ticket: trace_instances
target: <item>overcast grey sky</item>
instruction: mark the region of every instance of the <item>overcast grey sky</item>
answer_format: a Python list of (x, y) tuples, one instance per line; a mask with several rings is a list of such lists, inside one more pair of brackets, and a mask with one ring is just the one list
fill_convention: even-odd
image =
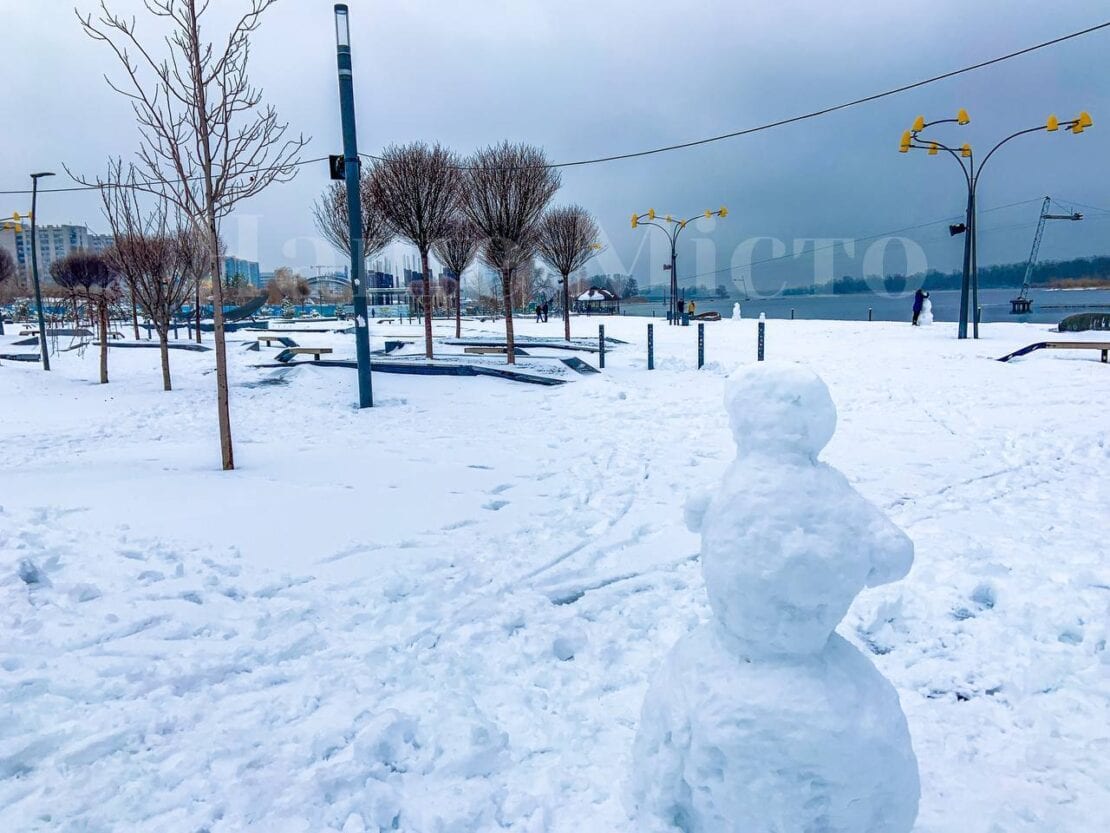
[[(505, 138), (536, 143), (556, 162), (634, 151), (727, 132), (834, 104), (986, 59), (1110, 19), (1105, 0), (933, 0), (923, 3), (704, 0), (689, 4), (595, 0), (457, 2), (351, 0), (360, 150), (373, 153), (386, 143), (436, 139), (462, 152)], [(804, 238), (863, 237), (961, 214), (965, 196), (962, 177), (951, 158), (897, 153), (898, 137), (919, 112), (936, 119), (967, 107), (973, 123), (944, 134), (982, 150), (1011, 131), (1089, 109), (1096, 125), (1082, 135), (1040, 134), (1015, 140), (992, 161), (980, 185), (981, 264), (1025, 259), (1043, 194), (1110, 210), (1110, 28), (980, 71), (804, 123), (673, 153), (565, 170), (557, 202), (579, 202), (597, 214), (609, 249), (591, 271), (634, 271), (641, 280), (662, 281), (662, 239), (641, 250), (647, 231), (629, 229), (629, 214), (649, 209), (686, 215), (725, 204), (731, 214), (713, 228), (688, 228), (678, 274), (688, 277), (772, 256), (772, 242), (742, 243), (756, 237), (779, 238), (789, 252)], [(137, 135), (128, 106), (100, 77), (119, 73), (108, 50), (83, 36), (68, 1), (0, 0), (6, 75), (0, 129), (0, 189), (26, 187), (31, 170), (58, 170), (50, 185), (70, 185), (61, 164), (89, 174), (102, 173), (108, 155), (132, 153)], [(255, 41), (251, 75), (293, 130), (312, 137), (305, 156), (340, 152), (332, 5), (328, 0), (282, 0), (272, 8)], [(323, 162), (247, 204), (224, 228), (232, 252), (262, 262), (263, 269), (335, 263), (340, 259), (315, 238), (308, 207), (328, 180)], [(1088, 221), (1051, 225), (1041, 252), (1044, 259), (1109, 253), (1110, 212), (1082, 209)], [(79, 222), (106, 231), (95, 194), (47, 194), (41, 199), (40, 222)], [(937, 225), (906, 233), (920, 244), (930, 267), (956, 269), (961, 241)], [(765, 287), (813, 280), (812, 255), (754, 266), (754, 280)], [(869, 243), (860, 243), (851, 259), (840, 250), (834, 274), (860, 273)], [(28, 209), (29, 197), (2, 196), (0, 215)], [(241, 8), (243, 0), (213, 0), (219, 16)], [(141, 12), (140, 0), (108, 0), (115, 10)], [(900, 248), (892, 246), (885, 270), (903, 271)]]

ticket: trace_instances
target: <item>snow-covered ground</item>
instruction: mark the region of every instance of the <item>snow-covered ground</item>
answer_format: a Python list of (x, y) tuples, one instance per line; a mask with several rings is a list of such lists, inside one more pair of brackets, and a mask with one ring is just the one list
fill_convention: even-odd
[[(624, 805), (632, 743), (647, 682), (673, 643), (709, 615), (694, 536), (682, 524), (685, 495), (718, 482), (734, 451), (721, 401), (724, 377), (736, 364), (755, 360), (755, 321), (708, 323), (706, 368), (696, 371), (696, 328), (655, 327), (656, 371), (646, 371), (645, 318), (608, 318), (605, 332), (630, 343), (610, 349), (606, 371), (551, 388), (483, 378), (374, 375), (376, 409), (356, 411), (354, 371), (338, 368), (255, 369), (278, 351), (230, 348), (237, 472), (219, 472), (211, 353), (173, 352), (174, 393), (162, 393), (157, 350), (113, 349), (110, 385), (99, 386), (94, 351), (60, 353), (48, 375), (34, 365), (2, 361), (0, 386), (0, 831), (197, 831), (474, 833), (493, 830), (634, 833)], [(914, 539), (917, 559), (907, 580), (862, 593), (839, 628), (896, 685), (922, 771), (918, 833), (1093, 833), (1110, 828), (1110, 664), (1106, 647), (1110, 601), (1110, 369), (1088, 352), (1041, 352), (1005, 365), (989, 359), (1046, 336), (1045, 325), (985, 324), (981, 341), (956, 342), (950, 325), (769, 321), (767, 356), (807, 363), (823, 376), (840, 411), (839, 429), (824, 455)], [(298, 342), (354, 356), (350, 335), (296, 334)], [(375, 340), (419, 337), (419, 327), (396, 324), (375, 328)], [(561, 323), (518, 322), (519, 332), (558, 336)], [(599, 320), (575, 319), (575, 335), (595, 334)], [(469, 323), (471, 335), (497, 335), (501, 325)]]

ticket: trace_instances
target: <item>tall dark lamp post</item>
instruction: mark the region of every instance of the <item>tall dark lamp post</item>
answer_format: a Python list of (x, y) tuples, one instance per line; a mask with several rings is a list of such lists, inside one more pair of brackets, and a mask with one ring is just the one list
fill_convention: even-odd
[(368, 325), (368, 313), (360, 189), (360, 160), (358, 154), (353, 88), (353, 76), (348, 5), (336, 4), (334, 8), (337, 43), (338, 73), (344, 154), (343, 170), (347, 194), (351, 258), (351, 274), (355, 319), (355, 335), (360, 409), (373, 406)]
[[(635, 229), (642, 225), (654, 226), (663, 230), (667, 236), (670, 246), (670, 289), (669, 312), (670, 323), (675, 324), (679, 323), (680, 314), (678, 309), (677, 298), (678, 293), (676, 267), (677, 255), (677, 239), (679, 235), (686, 227), (689, 222), (700, 217), (709, 218), (715, 216), (726, 217), (728, 213), (727, 209), (723, 206), (716, 211), (706, 210), (701, 214), (682, 220), (676, 219), (670, 215), (658, 218), (653, 208), (642, 214), (633, 214), (631, 220), (631, 227)], [(661, 225), (658, 219), (667, 225)]]
[(37, 216), (37, 198), (38, 182), (40, 178), (55, 176), (52, 172), (31, 173), (32, 183), (31, 232), (31, 254), (32, 278), (36, 305), (43, 369), (50, 371), (46, 324), (43, 311), (41, 291), (37, 260), (37, 236), (36, 232)]
[[(976, 210), (977, 188), (983, 168), (998, 149), (1016, 137), (1039, 132), (1057, 132), (1061, 127), (1077, 135), (1092, 125), (1091, 117), (1085, 110), (1074, 119), (1061, 122), (1053, 115), (1048, 117), (1045, 124), (1015, 132), (996, 143), (977, 166), (970, 144), (964, 144), (957, 149), (920, 136), (922, 131), (936, 125), (950, 123), (966, 125), (971, 122), (966, 110), (960, 109), (956, 118), (944, 119), (927, 122), (923, 116), (918, 116), (911, 128), (902, 134), (899, 151), (906, 154), (912, 149), (925, 150), (928, 155), (938, 155), (942, 150), (951, 155), (959, 164), (964, 174), (967, 188), (967, 203), (965, 224), (965, 236), (958, 339), (968, 338), (968, 319), (973, 320), (973, 338), (979, 338), (977, 256), (977, 229)], [(952, 233), (959, 233), (958, 226), (951, 226)]]

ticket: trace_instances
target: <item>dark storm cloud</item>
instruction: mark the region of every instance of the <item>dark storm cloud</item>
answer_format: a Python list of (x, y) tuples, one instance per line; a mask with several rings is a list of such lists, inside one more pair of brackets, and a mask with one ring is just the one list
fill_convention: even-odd
[[(646, 149), (768, 122), (933, 75), (1097, 23), (1108, 17), (1105, 3), (938, 0), (930, 3), (710, 2), (682, 5), (642, 2), (353, 2), (354, 44), (361, 148), (369, 153), (394, 140), (437, 139), (463, 152), (503, 138), (540, 143), (557, 162)], [(918, 112), (937, 118), (966, 106), (974, 122), (947, 134), (981, 148), (1013, 130), (1087, 109), (1096, 125), (1082, 136), (1040, 135), (1018, 140), (991, 162), (979, 197), (982, 209), (1022, 203), (982, 215), (981, 263), (1020, 260), (1026, 255), (1041, 195), (1110, 208), (1110, 92), (1107, 87), (1110, 29), (1066, 44), (922, 89), (801, 124), (678, 152), (564, 171), (560, 202), (579, 202), (596, 212), (610, 247), (596, 271), (636, 271), (641, 280), (661, 281), (662, 246), (629, 228), (628, 215), (648, 208), (685, 215), (726, 204), (730, 217), (688, 229), (679, 272), (708, 285), (747, 272), (746, 263), (777, 255), (776, 239), (790, 257), (753, 267), (756, 281), (771, 286), (814, 279), (813, 240), (862, 237), (960, 214), (963, 201), (961, 177), (951, 159), (897, 154), (898, 136)], [(104, 84), (101, 74), (119, 75), (107, 51), (83, 37), (67, 2), (2, 0), (6, 66), (21, 68), (20, 81), (5, 84), (0, 187), (22, 187), (32, 169), (102, 171), (108, 154), (130, 154), (137, 140), (128, 106)], [(252, 75), (294, 130), (312, 136), (309, 157), (338, 151), (332, 2), (283, 0), (272, 9), (256, 40)], [(311, 229), (309, 205), (326, 183), (326, 167), (318, 164), (245, 206), (224, 229), (233, 250), (273, 268), (284, 263), (307, 266), (337, 262)], [(1088, 211), (1089, 221), (1052, 228), (1041, 255), (1049, 258), (1105, 253), (1110, 214)], [(43, 222), (81, 222), (104, 229), (95, 195), (55, 195), (43, 200)], [(960, 247), (940, 224), (909, 232), (932, 267), (956, 268)], [(861, 273), (870, 243), (859, 243), (850, 258), (841, 244), (835, 260), (818, 260), (834, 273)], [(897, 245), (888, 247), (887, 270), (903, 268)], [(0, 214), (26, 208), (17, 197), (5, 197)], [(216, 0), (217, 14), (231, 14), (240, 0)], [(112, 0), (121, 11), (140, 10), (137, 0)]]

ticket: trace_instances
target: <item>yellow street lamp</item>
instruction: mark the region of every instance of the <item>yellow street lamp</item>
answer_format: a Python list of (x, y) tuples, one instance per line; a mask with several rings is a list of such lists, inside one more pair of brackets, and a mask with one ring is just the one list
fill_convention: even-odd
[(663, 267), (670, 270), (670, 296), (668, 310), (668, 316), (672, 324), (679, 324), (677, 276), (676, 272), (677, 252), (677, 239), (682, 230), (686, 228), (688, 222), (701, 217), (708, 218), (715, 216), (723, 218), (729, 214), (727, 208), (723, 205), (716, 211), (707, 209), (701, 214), (677, 221), (671, 214), (664, 215), (661, 222), (656, 222), (657, 216), (653, 208), (642, 214), (632, 214), (631, 227), (635, 229), (642, 225), (650, 225), (661, 229), (667, 235), (671, 251), (670, 264)]
[(987, 152), (980, 163), (976, 166), (971, 144), (965, 143), (959, 147), (953, 147), (922, 137), (921, 133), (928, 128), (943, 124), (952, 123), (963, 126), (970, 123), (970, 117), (966, 109), (960, 107), (955, 118), (926, 121), (923, 116), (916, 117), (909, 130), (902, 133), (898, 152), (905, 153), (912, 149), (925, 150), (927, 155), (936, 157), (942, 149), (959, 163), (964, 174), (968, 194), (965, 226), (966, 230), (958, 338), (967, 338), (969, 312), (973, 322), (973, 336), (978, 339), (978, 289), (975, 210), (977, 187), (983, 168), (991, 157), (1002, 145), (1019, 136), (1039, 132), (1058, 132), (1061, 127), (1077, 135), (1093, 125), (1088, 111), (1081, 111), (1076, 118), (1062, 122), (1054, 115), (1050, 115), (1043, 124), (1016, 132), (1002, 139)]

